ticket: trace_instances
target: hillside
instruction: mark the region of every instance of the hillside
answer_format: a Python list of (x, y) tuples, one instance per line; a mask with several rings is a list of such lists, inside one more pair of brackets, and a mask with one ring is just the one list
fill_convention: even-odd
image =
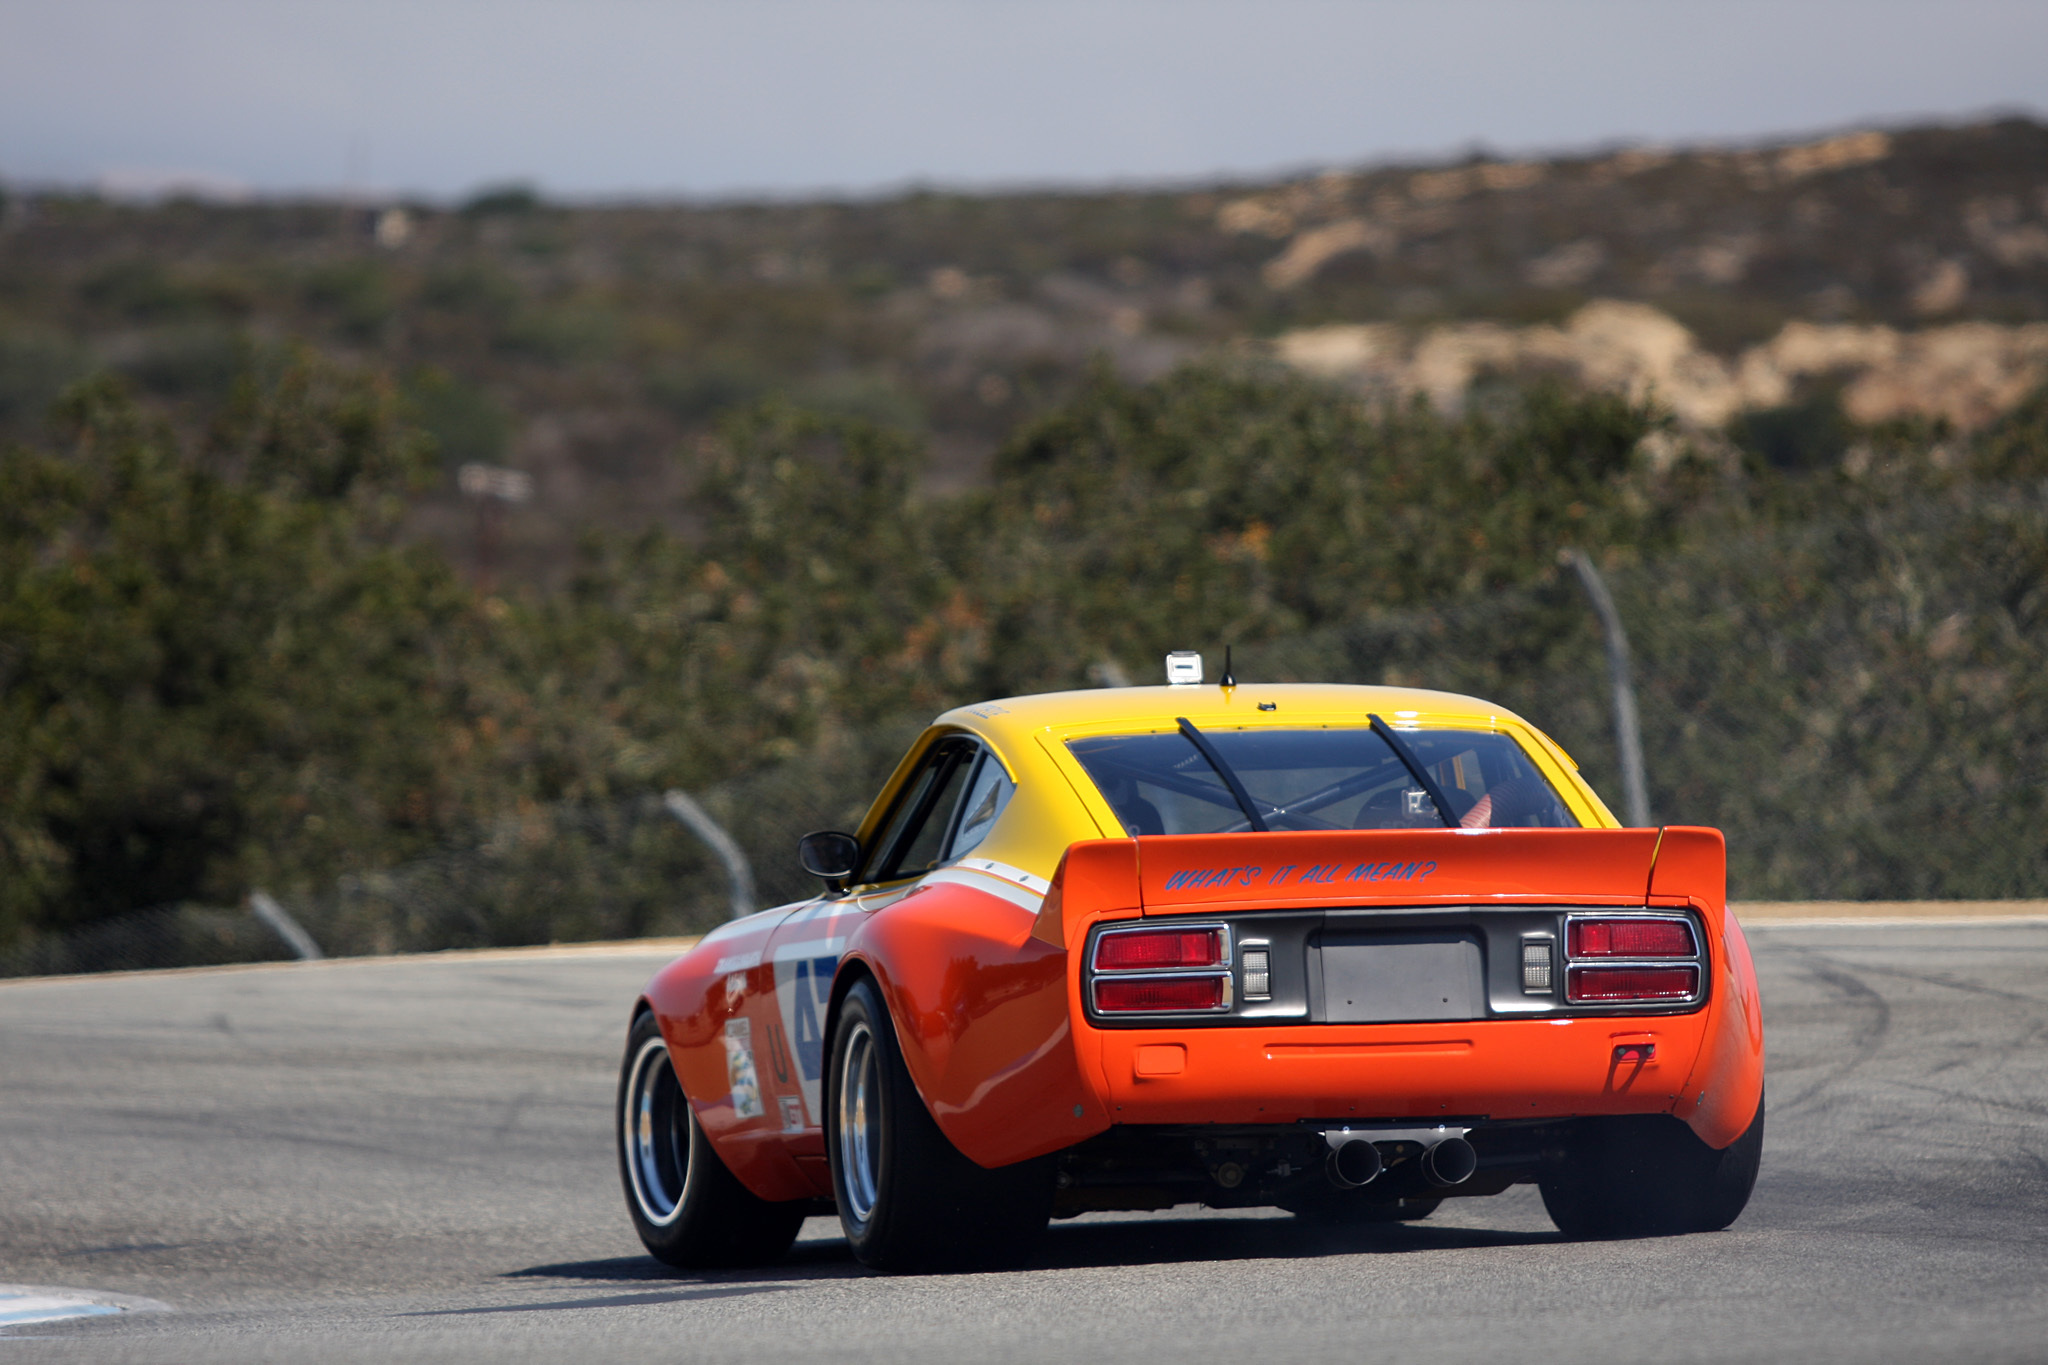
[(2048, 128), (2006, 124), (1866, 133), (1783, 147), (1395, 168), (1212, 191), (904, 197), (859, 203), (567, 208), (507, 190), (457, 209), (305, 204), (140, 206), (17, 194), (0, 212), (0, 976), (276, 953), (238, 903), (265, 888), (337, 953), (700, 931), (725, 912), (722, 872), (662, 811), (662, 791), (690, 790), (750, 854), (764, 898), (807, 893), (790, 849), (804, 830), (851, 827), (908, 738), (936, 712), (973, 699), (1154, 677), (1167, 649), (1233, 647), (1240, 678), (1418, 683), (1478, 694), (1538, 721), (1612, 794), (1619, 780), (1600, 636), (1562, 551), (1598, 562), (1632, 638), (1652, 815), (1727, 831), (1732, 893), (1747, 898), (1994, 898), (2048, 893)]
[[(968, 196), (928, 191), (868, 201), (564, 207), (509, 190), (461, 206), (171, 203), (151, 208), (17, 191), (0, 210), (0, 438), (35, 436), (57, 391), (97, 367), (125, 372), (155, 404), (198, 421), (246, 365), (293, 340), (397, 374), (414, 412), (439, 439), (444, 474), (411, 523), (465, 560), (489, 552), (503, 573), (555, 577), (580, 527), (662, 524), (688, 532), (704, 437), (722, 412), (774, 393), (817, 411), (867, 417), (927, 439), (931, 488), (976, 485), (1008, 431), (1072, 397), (1095, 362), (1142, 381), (1206, 352), (1261, 353), (1384, 395), (1418, 391), (1453, 407), (1473, 383), (1545, 372), (1651, 395), (1709, 429), (1760, 412), (1759, 441), (1793, 463), (1840, 451), (1830, 423), (1935, 413), (1972, 426), (2011, 406), (2048, 362), (2048, 126), (2013, 119), (1978, 126), (1876, 130), (1757, 149), (1631, 150), (1543, 161), (1376, 167), (1257, 186)], [(538, 495), (490, 527), (461, 499), (454, 471), (472, 461), (532, 474)]]

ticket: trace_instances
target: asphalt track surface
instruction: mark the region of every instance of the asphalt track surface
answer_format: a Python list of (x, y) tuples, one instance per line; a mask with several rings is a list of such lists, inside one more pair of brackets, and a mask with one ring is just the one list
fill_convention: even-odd
[(0, 1281), (129, 1295), (171, 1306), (0, 1332), (0, 1361), (542, 1360), (1217, 1361), (2048, 1360), (2048, 922), (1764, 926), (1752, 931), (1766, 997), (1771, 1105), (1762, 1177), (1746, 1216), (1723, 1234), (1570, 1244), (1554, 1233), (1532, 1188), (1447, 1204), (1426, 1224), (1331, 1234), (1263, 1214), (1094, 1215), (1055, 1226), (1043, 1263), (1025, 1272), (914, 1278), (873, 1276), (852, 1261), (830, 1220), (813, 1220), (787, 1262), (767, 1272), (678, 1275), (641, 1254), (621, 1204), (609, 1128), (615, 1069), (632, 994), (661, 959), (640, 954), (405, 959), (0, 985)]

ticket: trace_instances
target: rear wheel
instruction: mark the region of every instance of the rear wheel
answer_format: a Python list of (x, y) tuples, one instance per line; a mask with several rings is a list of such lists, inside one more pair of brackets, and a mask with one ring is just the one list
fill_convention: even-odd
[(1538, 1183), (1546, 1209), (1561, 1231), (1573, 1238), (1647, 1236), (1720, 1230), (1732, 1224), (1747, 1205), (1759, 1168), (1764, 1126), (1764, 1104), (1762, 1095), (1750, 1127), (1729, 1147), (1719, 1150), (1706, 1146), (1681, 1120), (1668, 1116), (1638, 1116), (1585, 1120), (1562, 1168)]
[(804, 1203), (771, 1203), (752, 1194), (730, 1172), (703, 1133), (676, 1078), (654, 1014), (646, 1010), (634, 1020), (622, 1066), (616, 1117), (622, 1180), (635, 1229), (649, 1252), (669, 1264), (691, 1269), (761, 1265), (781, 1257), (792, 1244), (805, 1217)]
[(1053, 1190), (1051, 1160), (1042, 1158), (992, 1170), (977, 1165), (954, 1147), (930, 1116), (905, 1067), (891, 1022), (872, 980), (854, 984), (841, 1007), (834, 1031), (826, 1101), (826, 1144), (840, 1220), (853, 1251), (864, 1264), (890, 1271), (983, 1268), (1023, 1263), (1036, 1250), (1049, 1221)]

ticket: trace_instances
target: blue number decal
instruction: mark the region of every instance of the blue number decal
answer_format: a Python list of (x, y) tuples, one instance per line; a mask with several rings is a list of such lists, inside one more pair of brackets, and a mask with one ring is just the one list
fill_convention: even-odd
[(795, 1053), (805, 1080), (816, 1081), (822, 1076), (824, 1061), (820, 1014), (829, 1001), (831, 985), (838, 961), (836, 955), (798, 960), (792, 989), (794, 998)]

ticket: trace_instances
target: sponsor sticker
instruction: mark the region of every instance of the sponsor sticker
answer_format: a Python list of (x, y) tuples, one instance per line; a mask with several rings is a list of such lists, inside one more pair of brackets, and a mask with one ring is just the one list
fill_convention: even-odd
[(751, 1044), (751, 1025), (748, 1019), (734, 1019), (725, 1022), (723, 1039), (726, 1052), (731, 1103), (736, 1117), (742, 1119), (760, 1118), (764, 1112)]

